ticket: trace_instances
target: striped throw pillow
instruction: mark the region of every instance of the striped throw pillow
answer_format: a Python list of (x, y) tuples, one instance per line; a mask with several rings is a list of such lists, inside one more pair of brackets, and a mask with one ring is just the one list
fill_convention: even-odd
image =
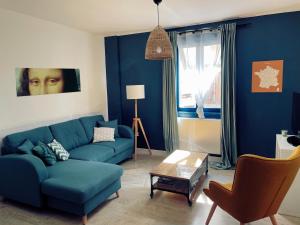
[(58, 160), (63, 161), (67, 160), (69, 158), (69, 154), (59, 142), (54, 139), (51, 143), (48, 144), (48, 145), (55, 154)]

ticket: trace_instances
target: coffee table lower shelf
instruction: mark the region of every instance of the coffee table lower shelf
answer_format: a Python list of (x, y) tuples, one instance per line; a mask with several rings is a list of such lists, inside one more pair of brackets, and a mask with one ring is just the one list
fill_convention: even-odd
[(192, 204), (192, 202), (190, 198), (189, 190), (190, 186), (189, 182), (182, 182), (182, 183), (181, 187), (177, 187), (174, 185), (170, 185), (162, 184), (158, 182), (157, 182), (152, 185), (151, 186), (151, 191), (150, 196), (152, 199), (154, 194), (153, 191), (156, 190), (165, 191), (178, 194), (184, 195), (187, 199), (189, 205), (191, 206)]
[[(158, 181), (153, 184), (153, 177), (157, 177), (161, 178), (161, 176), (150, 175), (151, 181), (151, 191), (150, 196), (152, 200), (154, 194), (154, 190), (158, 190), (163, 191), (174, 193), (184, 195), (186, 198), (189, 206), (192, 206), (195, 194), (200, 189), (201, 183), (201, 181), (202, 175), (199, 179), (193, 186), (191, 185), (190, 180), (180, 180), (174, 179), (175, 184), (167, 184), (159, 183)], [(206, 172), (205, 175), (206, 177)]]

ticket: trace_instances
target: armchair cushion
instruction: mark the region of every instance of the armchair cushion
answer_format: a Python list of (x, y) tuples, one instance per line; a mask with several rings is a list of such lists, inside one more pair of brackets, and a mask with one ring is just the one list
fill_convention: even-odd
[(221, 184), (223, 187), (231, 191), (232, 189), (233, 184), (231, 183), (227, 183), (225, 184)]

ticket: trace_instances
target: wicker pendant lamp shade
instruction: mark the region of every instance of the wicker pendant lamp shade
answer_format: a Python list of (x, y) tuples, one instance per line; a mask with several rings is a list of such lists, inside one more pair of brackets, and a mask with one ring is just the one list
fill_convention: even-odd
[(148, 60), (160, 60), (165, 59), (172, 58), (173, 53), (172, 51), (172, 47), (167, 33), (161, 26), (157, 26), (150, 34), (147, 43), (146, 47), (145, 58)]
[[(172, 58), (173, 56), (172, 46), (169, 38), (167, 33), (159, 24), (159, 11), (158, 14), (158, 25), (150, 34), (146, 45), (145, 58), (145, 59), (150, 60), (160, 60)], [(154, 3), (157, 4), (157, 11), (159, 3), (163, 0), (154, 0)]]

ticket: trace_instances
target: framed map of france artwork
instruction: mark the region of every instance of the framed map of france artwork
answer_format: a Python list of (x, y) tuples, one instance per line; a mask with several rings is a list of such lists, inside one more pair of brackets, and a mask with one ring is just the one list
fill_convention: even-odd
[(272, 61), (257, 61), (252, 63), (252, 92), (269, 92), (278, 93), (282, 92), (283, 84), (283, 60), (274, 60)]

